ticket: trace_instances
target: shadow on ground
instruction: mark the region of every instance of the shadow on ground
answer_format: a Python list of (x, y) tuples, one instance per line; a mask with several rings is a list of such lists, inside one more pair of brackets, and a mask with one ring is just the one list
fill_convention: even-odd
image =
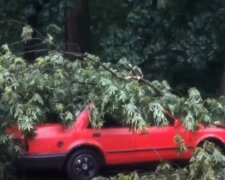
[[(108, 177), (114, 176), (119, 173), (123, 173), (125, 174), (130, 173), (134, 171), (136, 171), (141, 174), (147, 174), (152, 172), (155, 171), (156, 168), (159, 163), (158, 162), (154, 162), (154, 163), (143, 164), (129, 165), (124, 165), (105, 167), (107, 168), (102, 169), (99, 175), (99, 176)], [(69, 180), (65, 172), (53, 170), (35, 170), (30, 171), (22, 171), (18, 172), (18, 179), (16, 180)], [(177, 165), (177, 167), (181, 167), (186, 165), (186, 162), (173, 162), (175, 169)]]

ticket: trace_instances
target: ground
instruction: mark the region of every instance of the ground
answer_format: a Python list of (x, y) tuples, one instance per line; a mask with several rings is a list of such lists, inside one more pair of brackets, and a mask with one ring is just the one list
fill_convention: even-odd
[[(133, 165), (125, 165), (109, 167), (103, 169), (100, 175), (106, 177), (114, 176), (119, 173), (130, 173), (134, 171), (136, 171), (140, 174), (145, 174), (152, 173), (155, 169), (159, 163), (158, 162), (154, 162), (154, 163), (143, 164)], [(50, 170), (44, 171), (42, 170), (40, 171), (35, 170), (37, 171), (21, 172), (17, 175), (20, 177), (18, 180), (69, 180), (64, 172), (54, 171), (53, 170), (49, 171)], [(187, 162), (178, 162), (180, 163), (174, 162), (174, 166), (176, 166), (180, 167), (186, 165)]]

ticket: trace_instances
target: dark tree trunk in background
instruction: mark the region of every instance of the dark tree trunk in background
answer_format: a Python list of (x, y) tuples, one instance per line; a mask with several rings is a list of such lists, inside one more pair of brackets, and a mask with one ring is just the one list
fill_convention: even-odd
[[(33, 36), (34, 39), (29, 40), (25, 42), (24, 47), (24, 58), (29, 62), (33, 62), (38, 55), (40, 55), (40, 51), (39, 54), (36, 50), (43, 48), (43, 43), (41, 39), (39, 40), (34, 38), (41, 38), (39, 37), (38, 37), (37, 32), (34, 31)], [(40, 29), (38, 28), (42, 25), (38, 24), (38, 19), (42, 10), (43, 10), (45, 4), (49, 3), (50, 0), (44, 0), (43, 3), (41, 3), (38, 1), (34, 1), (33, 6), (35, 10), (35, 14), (34, 14), (29, 17), (28, 16), (27, 23), (34, 29)]]
[(153, 8), (157, 8), (158, 2), (158, 0), (152, 0), (152, 4)]
[(220, 95), (221, 95), (225, 96), (225, 62), (224, 65), (224, 69), (223, 67), (224, 71), (223, 69), (222, 80), (220, 90)]
[[(32, 40), (27, 40), (24, 45), (24, 57), (28, 62), (32, 62), (34, 61), (36, 57), (36, 53), (35, 50), (37, 50), (38, 46), (41, 42), (41, 40), (31, 39)], [(39, 29), (37, 28), (38, 24), (37, 23), (39, 14), (43, 8), (42, 5), (37, 2), (33, 4), (36, 13), (29, 17), (28, 16), (27, 23), (34, 29)], [(33, 33), (33, 38), (37, 37), (36, 36), (36, 32)]]
[(74, 52), (91, 52), (92, 48), (91, 41), (90, 20), (89, 13), (89, 4), (88, 0), (72, 0), (73, 2), (73, 7), (69, 10), (67, 11), (66, 16), (67, 21), (66, 26), (66, 42), (67, 46), (66, 47), (67, 51)]

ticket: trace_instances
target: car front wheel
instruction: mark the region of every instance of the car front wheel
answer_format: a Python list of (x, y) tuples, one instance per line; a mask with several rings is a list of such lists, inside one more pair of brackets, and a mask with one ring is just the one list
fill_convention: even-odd
[(98, 161), (96, 160), (99, 159), (98, 154), (91, 150), (77, 150), (69, 159), (67, 165), (67, 173), (70, 179), (75, 180), (89, 180), (95, 176), (96, 176), (99, 171), (100, 166)]

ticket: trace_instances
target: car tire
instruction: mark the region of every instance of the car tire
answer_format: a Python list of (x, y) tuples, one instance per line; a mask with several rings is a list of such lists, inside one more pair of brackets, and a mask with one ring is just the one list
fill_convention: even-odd
[(68, 161), (66, 169), (68, 177), (72, 180), (89, 180), (91, 179), (98, 174), (100, 167), (100, 158), (98, 154), (95, 151), (86, 149), (82, 149), (82, 150), (75, 151), (70, 157)]

